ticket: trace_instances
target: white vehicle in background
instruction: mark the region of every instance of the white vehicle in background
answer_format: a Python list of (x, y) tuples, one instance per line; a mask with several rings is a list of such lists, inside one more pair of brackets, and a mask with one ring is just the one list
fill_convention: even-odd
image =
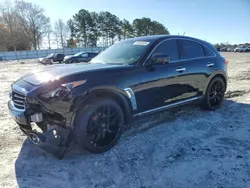
[(250, 46), (247, 47), (247, 52), (250, 52)]
[(240, 47), (236, 47), (234, 50), (234, 52), (247, 52), (247, 48), (243, 46), (238, 46)]
[(227, 52), (233, 52), (235, 50), (232, 48), (227, 48)]

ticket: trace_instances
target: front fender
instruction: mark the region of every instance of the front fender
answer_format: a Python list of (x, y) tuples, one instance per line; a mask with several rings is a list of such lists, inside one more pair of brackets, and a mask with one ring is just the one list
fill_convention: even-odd
[(85, 92), (84, 94), (77, 97), (75, 99), (73, 102), (71, 109), (72, 109), (72, 113), (71, 126), (72, 124), (73, 126), (75, 117), (79, 109), (90, 100), (96, 97), (110, 97), (115, 99), (119, 104), (122, 108), (124, 112), (125, 118), (125, 123), (127, 124), (131, 122), (132, 118), (132, 105), (128, 96), (124, 90), (110, 86), (101, 86), (103, 87), (98, 87), (92, 88)]

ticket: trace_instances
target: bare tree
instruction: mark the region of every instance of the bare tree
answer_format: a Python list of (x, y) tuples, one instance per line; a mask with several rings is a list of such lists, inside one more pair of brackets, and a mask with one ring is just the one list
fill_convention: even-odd
[(47, 30), (47, 38), (49, 47), (47, 48), (51, 49), (51, 35), (53, 31), (52, 30), (51, 24), (49, 24)]
[(16, 1), (15, 6), (18, 16), (18, 20), (21, 25), (26, 33), (29, 37), (33, 47), (35, 49), (39, 48), (42, 38), (46, 36), (47, 33), (46, 33), (50, 19), (44, 15), (44, 9), (34, 4), (20, 0), (21, 1)]
[(12, 5), (11, 1), (7, 1), (7, 0), (0, 6), (0, 23), (4, 24), (3, 25), (3, 29), (4, 27), (6, 28), (5, 33), (5, 41), (3, 42), (10, 44), (16, 51), (16, 47), (19, 42), (17, 36), (16, 34), (15, 36), (15, 32), (17, 29), (17, 17), (16, 12)]
[(60, 19), (56, 21), (54, 27), (54, 34), (57, 40), (59, 39), (60, 45), (63, 49), (66, 45), (68, 36), (69, 36), (69, 29), (68, 25), (63, 22), (62, 19)]

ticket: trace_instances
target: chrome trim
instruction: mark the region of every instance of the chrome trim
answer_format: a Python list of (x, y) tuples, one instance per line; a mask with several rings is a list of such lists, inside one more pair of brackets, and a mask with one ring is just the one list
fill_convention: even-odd
[(186, 68), (179, 68), (175, 70), (178, 72), (186, 71)]
[(25, 109), (16, 108), (13, 101), (11, 100), (12, 109), (15, 111), (24, 112), (25, 112)]
[(25, 100), (25, 97), (24, 97), (14, 94), (14, 97), (17, 98), (24, 100)]
[(131, 103), (132, 107), (133, 110), (137, 110), (137, 104), (134, 92), (133, 91), (131, 88), (125, 88), (124, 90), (129, 98)]
[(24, 104), (19, 104), (14, 102), (16, 101), (13, 101), (13, 103), (15, 106), (19, 106), (20, 107), (25, 108)]
[(197, 100), (202, 98), (202, 96), (198, 97), (196, 97), (181, 101), (171, 104), (156, 108), (149, 110), (139, 113), (135, 114), (133, 117), (143, 116), (144, 115), (159, 111), (168, 109), (174, 107), (187, 103)]
[(28, 92), (27, 90), (18, 86), (14, 84), (13, 83), (12, 88), (13, 90), (19, 92), (21, 94), (26, 96)]
[(147, 61), (150, 57), (156, 48), (162, 43), (166, 41), (173, 40), (178, 40), (176, 39), (183, 40), (187, 40), (198, 43), (206, 48), (211, 51), (214, 55), (215, 56), (208, 56), (195, 58), (181, 59), (180, 59), (176, 61), (170, 61), (170, 63), (183, 62), (181, 61), (193, 60), (206, 58), (211, 57), (217, 57), (217, 56), (210, 48), (198, 41), (192, 39), (184, 38), (180, 38), (177, 37), (173, 38), (165, 39), (158, 43), (150, 53), (146, 59), (143, 63), (143, 65), (145, 65)]
[(24, 100), (22, 100), (14, 99), (13, 101), (15, 102), (24, 104)]
[(210, 67), (214, 66), (214, 63), (209, 63), (205, 66)]

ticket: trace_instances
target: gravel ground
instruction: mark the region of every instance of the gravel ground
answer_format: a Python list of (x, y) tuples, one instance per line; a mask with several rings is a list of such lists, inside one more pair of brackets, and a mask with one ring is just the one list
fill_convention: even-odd
[(181, 188), (185, 187), (222, 188), (237, 188), (250, 187), (250, 145), (249, 141), (250, 129), (250, 53), (222, 53), (230, 61), (228, 69), (229, 77), (229, 83), (225, 102), (221, 109), (214, 112), (200, 110), (198, 106), (191, 106), (151, 116), (138, 119), (132, 125), (128, 127), (119, 144), (111, 150), (103, 154), (96, 155), (78, 152), (73, 145), (63, 160), (58, 160), (36, 148), (19, 130), (9, 114), (7, 107), (8, 93), (11, 83), (26, 73), (44, 67), (29, 60), (22, 64), (15, 62), (0, 62), (0, 81), (1, 85), (0, 100), (0, 119), (1, 123), (0, 134), (0, 187), (122, 187), (162, 187)]

